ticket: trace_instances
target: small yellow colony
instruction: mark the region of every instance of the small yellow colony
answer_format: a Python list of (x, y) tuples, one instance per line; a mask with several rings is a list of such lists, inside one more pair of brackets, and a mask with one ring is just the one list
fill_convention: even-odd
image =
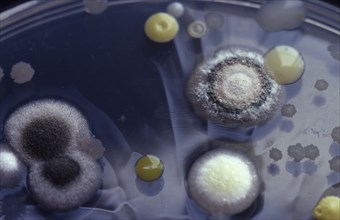
[(282, 85), (285, 84), (289, 84), (293, 83), (299, 79), (300, 79), (304, 71), (305, 66), (304, 61), (300, 53), (295, 49), (289, 46), (282, 45), (273, 48), (267, 52), (264, 56), (264, 60), (265, 64), (273, 75), (272, 76), (277, 83)]
[(138, 160), (135, 165), (135, 171), (137, 175), (141, 180), (148, 181), (153, 181), (158, 179), (162, 176), (164, 169), (163, 163), (162, 162), (158, 157), (151, 155), (147, 155), (145, 156), (144, 156), (139, 159)]
[(153, 41), (160, 43), (163, 43), (168, 42), (175, 38), (178, 32), (179, 28), (179, 26), (177, 20), (171, 15), (167, 13), (160, 13), (162, 12), (154, 14), (148, 18), (144, 26), (146, 35)]
[(340, 198), (335, 196), (328, 196), (323, 198), (322, 198), (317, 205), (313, 210), (313, 214), (316, 219), (319, 220), (339, 220), (340, 218)]

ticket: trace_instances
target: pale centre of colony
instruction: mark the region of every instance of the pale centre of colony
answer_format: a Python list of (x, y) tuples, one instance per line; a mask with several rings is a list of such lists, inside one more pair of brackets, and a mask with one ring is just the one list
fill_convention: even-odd
[(215, 196), (219, 198), (223, 197), (224, 198), (228, 197), (230, 201), (231, 200), (237, 200), (245, 196), (251, 187), (252, 177), (248, 165), (242, 161), (242, 159), (234, 156), (226, 155), (218, 155), (204, 161), (198, 175), (198, 182), (201, 187), (199, 187), (208, 193), (206, 194)]
[(245, 97), (250, 96), (252, 93), (252, 84), (253, 86), (252, 80), (247, 74), (237, 72), (239, 73), (234, 73), (230, 75), (224, 79), (224, 85), (226, 96), (230, 96), (228, 97), (239, 99), (236, 97), (241, 97), (239, 96)]

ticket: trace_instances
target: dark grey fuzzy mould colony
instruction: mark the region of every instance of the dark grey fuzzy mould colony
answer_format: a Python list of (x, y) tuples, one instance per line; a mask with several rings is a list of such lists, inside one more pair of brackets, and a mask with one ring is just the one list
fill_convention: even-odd
[(200, 64), (192, 74), (188, 82), (187, 93), (189, 99), (196, 113), (205, 119), (229, 127), (241, 127), (254, 126), (268, 121), (274, 114), (279, 104), (281, 93), (281, 88), (271, 77), (264, 65), (262, 56), (253, 52), (235, 49), (233, 50), (227, 50), (219, 52), (215, 57)]

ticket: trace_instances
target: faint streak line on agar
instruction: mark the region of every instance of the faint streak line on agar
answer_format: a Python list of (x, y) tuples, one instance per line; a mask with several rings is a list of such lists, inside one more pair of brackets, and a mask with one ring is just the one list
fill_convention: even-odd
[(21, 29), (15, 31), (11, 33), (4, 37), (0, 38), (0, 42), (1, 42), (18, 34), (36, 26), (52, 21), (60, 18), (69, 16), (77, 13), (82, 11), (84, 9), (76, 9), (78, 10), (71, 11), (67, 13), (61, 14), (50, 18), (46, 20), (40, 21), (33, 24), (28, 25)]
[(307, 18), (303, 21), (309, 24), (313, 25), (328, 31), (338, 35), (340, 35), (340, 31), (330, 27), (322, 23), (312, 19), (308, 18)]

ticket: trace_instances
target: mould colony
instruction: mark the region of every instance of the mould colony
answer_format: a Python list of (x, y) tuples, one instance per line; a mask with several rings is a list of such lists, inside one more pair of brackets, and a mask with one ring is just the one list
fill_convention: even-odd
[[(78, 208), (95, 197), (103, 182), (103, 166), (104, 146), (92, 134), (89, 123), (81, 111), (75, 106), (65, 101), (53, 99), (38, 99), (21, 105), (12, 111), (5, 120), (4, 129), (5, 142), (0, 144), (0, 187), (7, 189), (25, 185), (34, 201), (43, 209), (53, 212), (64, 212)], [(289, 45), (277, 45), (263, 54), (244, 48), (221, 49), (208, 59), (200, 60), (187, 78), (183, 90), (189, 104), (198, 119), (226, 129), (235, 130), (235, 134), (242, 129), (254, 129), (268, 124), (277, 112), (281, 111), (281, 118), (291, 118), (296, 117), (298, 107), (288, 103), (281, 104), (283, 91), (286, 85), (295, 83), (303, 76), (305, 65), (302, 54)], [(258, 168), (246, 149), (237, 143), (225, 145), (226, 140), (219, 140), (223, 144), (206, 151), (194, 159), (183, 179), (187, 194), (193, 203), (209, 216), (226, 217), (244, 212), (255, 203), (262, 193), (263, 180)], [(208, 34), (221, 28), (226, 24), (222, 13), (207, 12), (201, 20), (190, 20), (185, 22), (186, 9), (179, 1), (167, 5), (166, 12), (153, 13), (145, 22), (144, 29), (146, 37), (155, 43), (168, 44), (175, 40), (182, 28), (189, 39), (198, 42)], [(315, 161), (320, 155), (319, 147), (312, 144), (303, 146), (300, 142), (289, 146), (286, 152), (276, 146), (267, 151), (272, 162), (265, 167), (272, 176), (278, 176), (281, 171), (278, 163), (287, 158), (285, 165), (287, 171), (297, 178), (302, 171), (311, 176), (318, 170)], [(305, 16), (304, 6), (299, 0), (294, 3), (267, 3), (261, 8), (257, 17), (258, 24), (267, 32), (296, 28), (301, 24)], [(133, 168), (138, 182), (145, 183), (146, 188), (161, 180), (166, 168), (161, 158), (156, 155), (146, 154), (138, 158)], [(311, 211), (316, 219), (325, 219), (339, 216), (339, 197), (325, 197)], [(30, 64), (22, 62), (13, 65), (10, 75), (14, 82), (20, 84), (29, 82), (35, 73)], [(86, 12), (95, 15), (103, 13), (109, 6), (107, 0), (84, 0), (83, 5)], [(336, 155), (328, 161), (330, 170), (339, 172), (340, 156)], [(316, 81), (314, 87), (320, 92), (328, 89), (329, 83), (322, 79)], [(340, 128), (335, 126), (330, 135), (334, 143), (339, 143)], [(282, 18), (277, 21), (271, 19), (275, 10)], [(284, 16), (288, 10), (298, 17), (295, 19)], [(0, 66), (0, 82), (5, 74)], [(156, 193), (148, 196), (154, 196), (162, 190), (163, 185)], [(284, 11), (280, 12), (279, 7), (283, 7)]]
[[(28, 168), (27, 181), (27, 186), (31, 195), (40, 206), (51, 211), (66, 211), (80, 206), (94, 196), (101, 183), (101, 177), (102, 169), (97, 161), (103, 154), (88, 154), (88, 152), (102, 152), (101, 149), (88, 150), (87, 148), (101, 147), (95, 144), (90, 143), (96, 140), (91, 136), (90, 129), (86, 119), (76, 108), (65, 102), (51, 99), (44, 99), (42, 100), (37, 100), (21, 106), (9, 115), (4, 127), (5, 138), (9, 145)], [(1, 153), (2, 162), (6, 162), (3, 172), (8, 176), (10, 176), (9, 181), (14, 178), (19, 167), (16, 157), (5, 151)], [(81, 144), (85, 139), (88, 145)], [(8, 186), (8, 183), (3, 184)]]
[[(205, 121), (227, 128), (254, 127), (264, 125), (275, 115), (280, 105), (282, 91), (285, 85), (292, 84), (300, 80), (305, 70), (305, 63), (302, 54), (293, 47), (286, 45), (277, 45), (262, 55), (256, 52), (245, 49), (235, 48), (219, 50), (213, 57), (206, 59), (199, 63), (189, 77), (186, 90), (187, 97), (196, 114)], [(260, 180), (253, 162), (243, 155), (226, 149), (217, 149), (206, 153), (197, 159), (190, 168), (187, 178), (187, 189), (191, 199), (204, 210), (213, 215), (231, 215), (242, 212), (249, 207), (260, 193), (259, 184)], [(224, 24), (224, 16), (214, 12), (207, 13), (202, 20), (191, 20), (180, 23), (176, 21), (186, 13), (185, 8), (179, 2), (168, 4), (167, 13), (153, 14), (146, 22), (145, 31), (148, 38), (155, 42), (162, 43), (168, 43), (176, 39), (176, 35), (184, 25), (188, 36), (194, 39), (203, 39), (207, 33), (221, 28)], [(259, 25), (267, 32), (273, 32), (285, 29), (293, 29), (298, 27), (303, 23), (306, 13), (303, 1), (281, 1), (279, 2), (268, 2), (261, 7), (256, 18)], [(320, 154), (318, 147), (312, 144), (305, 146), (298, 143), (288, 147), (287, 154), (293, 161), (286, 161), (286, 170), (294, 176), (298, 176), (302, 170), (310, 176), (318, 170), (315, 161)], [(281, 107), (281, 116), (291, 118), (297, 113), (296, 105), (285, 103)], [(282, 151), (273, 147), (270, 151), (270, 157), (276, 162), (283, 158)], [(316, 80), (315, 89), (322, 91), (328, 89), (328, 83), (324, 80)], [(280, 173), (280, 166), (272, 163), (267, 168), (274, 177)], [(289, 133), (294, 127), (293, 122), (287, 119), (282, 122), (291, 127), (281, 129)], [(339, 164), (338, 158), (334, 158), (328, 162), (333, 171)], [(337, 141), (336, 130), (332, 131), (332, 138)], [(288, 11), (292, 16), (285, 16)]]
[(241, 212), (250, 206), (257, 197), (260, 191), (260, 180), (253, 162), (246, 156), (241, 154), (241, 153), (221, 148), (209, 151), (197, 159), (191, 167), (187, 179), (188, 190), (191, 197), (199, 206), (211, 213), (224, 214), (230, 215)]
[(193, 73), (188, 82), (187, 95), (196, 112), (204, 118), (218, 124), (221, 124), (228, 127), (242, 127), (253, 126), (264, 123), (270, 119), (274, 114), (279, 104), (281, 93), (281, 88), (275, 81), (271, 79), (265, 68), (263, 59), (259, 54), (252, 52), (237, 49), (235, 50), (229, 50), (220, 52), (213, 58), (200, 64)]

